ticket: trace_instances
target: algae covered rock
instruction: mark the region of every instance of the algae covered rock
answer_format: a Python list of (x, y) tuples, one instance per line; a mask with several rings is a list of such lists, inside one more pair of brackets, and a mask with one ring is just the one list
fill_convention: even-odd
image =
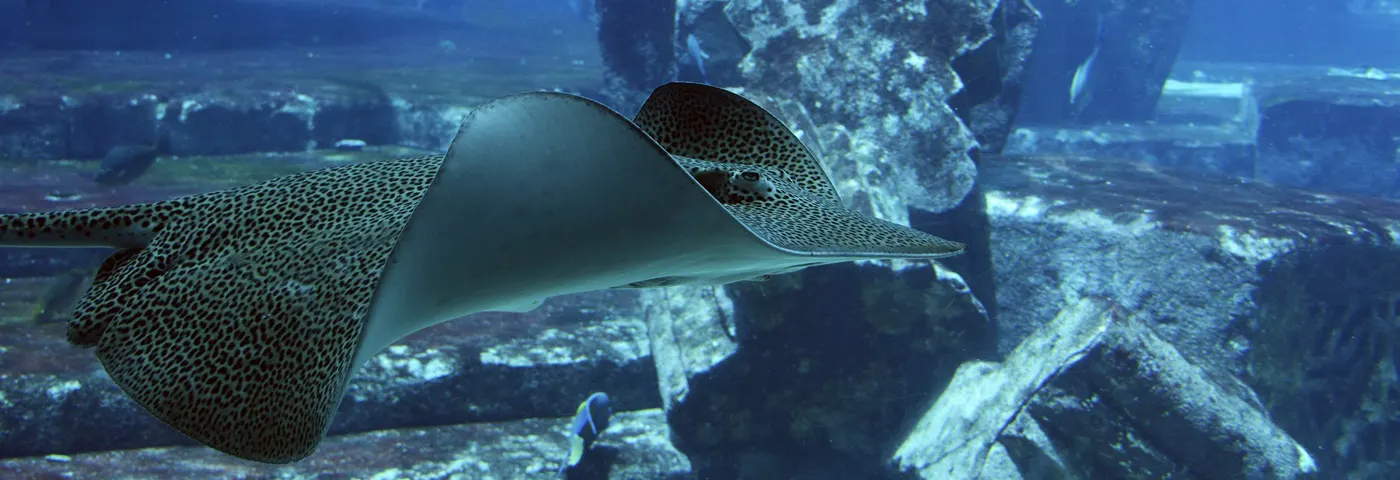
[(1211, 376), (1238, 377), (1256, 392), (1274, 421), (1309, 450), (1324, 475), (1367, 475), (1394, 469), (1396, 434), (1400, 421), (1394, 406), (1398, 394), (1395, 347), (1396, 264), (1400, 264), (1400, 204), (1378, 199), (1318, 193), (1241, 180), (1213, 177), (1132, 162), (1067, 156), (1003, 157), (983, 170), (997, 256), (1000, 306), (998, 349), (1008, 352), (1063, 306), (1083, 298), (1108, 297), (1132, 311), (1162, 339)]
[(961, 361), (990, 352), (991, 326), (981, 306), (958, 276), (935, 264), (891, 269), (887, 266), (846, 264), (807, 270), (761, 282), (732, 284), (716, 295), (669, 290), (644, 295), (673, 443), (690, 458), (697, 474), (704, 478), (791, 478), (820, 473), (861, 479), (890, 474), (884, 452), (892, 448), (906, 419), (931, 399)]
[(1272, 420), (1250, 390), (1234, 378), (1215, 376), (1186, 360), (1179, 352), (1111, 300), (1087, 298), (1074, 303), (1024, 341), (1002, 363), (971, 362), (960, 368), (955, 378), (898, 449), (894, 460), (922, 478), (1313, 478), (1318, 469), (1311, 455)]

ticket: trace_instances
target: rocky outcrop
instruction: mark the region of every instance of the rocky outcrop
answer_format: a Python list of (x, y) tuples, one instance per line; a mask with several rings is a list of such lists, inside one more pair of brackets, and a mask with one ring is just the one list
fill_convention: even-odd
[(1086, 298), (1072, 304), (1029, 337), (1000, 363), (974, 362), (963, 365), (936, 403), (927, 411), (894, 456), (898, 464), (926, 479), (973, 478), (1261, 478), (1280, 479), (1311, 478), (1318, 472), (1311, 455), (1272, 421), (1251, 390), (1232, 377), (1213, 376), (1190, 362), (1133, 315), (1105, 299)]
[(115, 145), (151, 144), (159, 127), (169, 132), (173, 154), (185, 156), (305, 151), (330, 147), (341, 139), (358, 139), (372, 146), (399, 145), (438, 151), (445, 150), (466, 112), (486, 100), (531, 90), (596, 90), (599, 75), (598, 48), (575, 24), (552, 18), (540, 21), (531, 29), (558, 27), (553, 43), (522, 49), (502, 48), (487, 40), (496, 29), (474, 29), (467, 39), (458, 35), (422, 36), (349, 48), (322, 48), (222, 53), (127, 51), (28, 52), (10, 57), (0, 67), (0, 165), (50, 159), (99, 159)]
[(1253, 86), (1240, 79), (1210, 79), (1210, 81), (1186, 81), (1168, 80), (1163, 87), (1154, 118), (1158, 123), (1099, 123), (1083, 127), (1052, 123), (1023, 122), (1010, 134), (1005, 154), (1056, 154), (1109, 157), (1143, 161), (1184, 170), (1247, 178), (1254, 176), (1258, 157), (1259, 114)]
[(1329, 192), (1400, 199), (1400, 154), (1395, 149), (1394, 132), (1400, 129), (1400, 78), (1377, 69), (1319, 69), (1274, 76), (1273, 81), (1257, 88), (1261, 120), (1259, 127), (1258, 178), (1281, 184)]
[(941, 2), (903, 1), (895, 2), (739, 0), (727, 7), (729, 18), (754, 48), (738, 65), (745, 91), (756, 91), (761, 96), (779, 97), (804, 106), (817, 126), (816, 141), (827, 157), (845, 159), (827, 164), (843, 196), (885, 218), (906, 223), (908, 207), (940, 212), (959, 204), (971, 188), (975, 170), (967, 154), (976, 141), (946, 101), (964, 85), (951, 65), (954, 59), (988, 41), (994, 33), (990, 23), (997, 2)]
[[(1162, 87), (1156, 110), (1148, 121), (1104, 122), (1075, 126), (1032, 115), (1024, 116), (1010, 137), (1006, 154), (1062, 154), (1122, 158), (1190, 171), (1259, 180), (1325, 192), (1400, 199), (1400, 168), (1390, 134), (1400, 125), (1400, 77), (1376, 68), (1331, 68), (1323, 66), (1290, 66), (1180, 63)], [(1033, 91), (1026, 97), (1029, 108), (1061, 93)]]
[(1211, 375), (1236, 375), (1257, 392), (1275, 422), (1309, 448), (1323, 474), (1336, 477), (1382, 469), (1396, 461), (1392, 451), (1373, 447), (1390, 443), (1399, 429), (1393, 405), (1400, 388), (1395, 379), (1395, 299), (1400, 297), (1395, 265), (1400, 265), (1400, 205), (1383, 200), (1332, 195), (1170, 170), (1139, 163), (1071, 157), (1034, 156), (1000, 158), (983, 169), (993, 230), (1002, 311), (999, 319), (1000, 351), (1009, 352), (1062, 308), (1084, 298), (1107, 297), (1122, 305), (1194, 364)]
[[(122, 81), (118, 91), (96, 79), (88, 92), (63, 91), (51, 94), (35, 91), (0, 96), (0, 152), (0, 156), (29, 159), (100, 158), (114, 145), (150, 144), (158, 128), (169, 130), (173, 153), (184, 155), (222, 155), (264, 151), (301, 151), (332, 146), (338, 139), (355, 138), (376, 146), (400, 141), (398, 114), (384, 91), (370, 82), (341, 83), (329, 80), (310, 79), (250, 84), (212, 82), (193, 87), (164, 84), (133, 85)], [(440, 127), (435, 136), (451, 139), (448, 128)], [(445, 141), (440, 141), (422, 147), (440, 149)], [(443, 124), (454, 124), (461, 119), (441, 118)]]

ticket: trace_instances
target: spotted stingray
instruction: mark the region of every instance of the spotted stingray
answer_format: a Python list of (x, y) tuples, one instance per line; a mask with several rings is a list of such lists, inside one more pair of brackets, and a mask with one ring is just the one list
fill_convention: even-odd
[(155, 417), (204, 444), (237, 457), (269, 463), (292, 463), (312, 453), (326, 432), (352, 374), (381, 349), (419, 329), (479, 311), (526, 311), (551, 296), (602, 289), (687, 284), (719, 284), (856, 259), (945, 257), (963, 252), (964, 245), (859, 214), (844, 206), (821, 166), (797, 138), (774, 117), (738, 95), (704, 85), (673, 83), (657, 88), (633, 122), (589, 99), (558, 93), (525, 93), (487, 102), (469, 113), (446, 154), (372, 162), (292, 175), (257, 184), (154, 203), (94, 209), (0, 215), (0, 246), (116, 247), (73, 312), (66, 338), (76, 346), (91, 347), (114, 382)]

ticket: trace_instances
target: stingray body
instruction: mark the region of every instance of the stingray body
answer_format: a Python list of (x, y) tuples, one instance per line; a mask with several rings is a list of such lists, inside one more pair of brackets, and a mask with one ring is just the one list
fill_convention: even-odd
[(673, 83), (656, 89), (634, 121), (586, 98), (556, 93), (531, 93), (502, 98), (477, 107), (464, 121), (447, 154), (360, 164), (294, 175), (259, 184), (156, 203), (84, 210), (0, 215), (0, 246), (112, 246), (118, 250), (103, 264), (68, 325), (68, 339), (76, 346), (91, 347), (115, 382), (151, 414), (202, 443), (237, 457), (271, 463), (294, 462), (312, 453), (328, 427), (351, 375), (382, 348), (421, 328), (484, 310), (527, 310), (550, 296), (612, 288), (724, 283), (856, 259), (945, 257), (963, 252), (963, 245), (847, 210), (816, 159), (778, 120), (740, 96), (704, 85)]

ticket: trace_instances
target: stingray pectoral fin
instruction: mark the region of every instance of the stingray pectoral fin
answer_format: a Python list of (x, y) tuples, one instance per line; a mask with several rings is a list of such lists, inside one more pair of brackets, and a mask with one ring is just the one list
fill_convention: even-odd
[(546, 297), (614, 287), (665, 277), (707, 276), (782, 254), (747, 231), (666, 151), (629, 120), (595, 101), (571, 95), (542, 92), (505, 97), (479, 106), (466, 117), (438, 175), (398, 242), (375, 298), (358, 362), (366, 361), (385, 346), (418, 329), (467, 314)]
[[(327, 345), (343, 345), (345, 329), (299, 320), (318, 301), (314, 292), (293, 288), (270, 292), (253, 267), (233, 263), (189, 265), (165, 273), (148, 283), (120, 282), (87, 300), (107, 300), (108, 292), (129, 297), (138, 296), (154, 300), (140, 315), (115, 310), (97, 344), (96, 355), (110, 376), (123, 390), (157, 418), (203, 444), (241, 458), (272, 463), (292, 462), (311, 454), (323, 435), (340, 396), (339, 382), (346, 372), (336, 357), (325, 355)], [(243, 298), (221, 295), (221, 291), (241, 292)], [(88, 321), (92, 316), (85, 314), (74, 321)]]
[(960, 255), (966, 251), (966, 244), (945, 239), (908, 227), (865, 215), (843, 206), (809, 194), (803, 188), (777, 181), (773, 200), (726, 206), (737, 219), (762, 239), (778, 247), (822, 263), (862, 259), (934, 259)]
[(776, 117), (750, 100), (721, 88), (696, 83), (672, 82), (656, 88), (635, 116), (634, 122), (673, 155), (738, 166), (746, 165), (775, 168), (782, 172), (782, 177), (796, 186), (818, 197), (840, 203), (837, 191), (820, 163), (803, 142)]
[(510, 304), (502, 305), (492, 308), (491, 311), (517, 313), (524, 313), (532, 311), (542, 305), (544, 298), (537, 298), (533, 299), (527, 299), (516, 302)]
[(291, 463), (312, 453), (324, 434), (343, 395), (372, 295), (397, 237), (441, 164), (441, 157), (422, 157), (366, 163), (294, 175), (255, 185), (179, 199), (170, 204), (169, 222), (145, 247), (119, 250), (103, 264), (88, 294), (75, 306), (68, 337), (76, 345), (96, 347), (96, 356), (116, 384), (156, 418), (202, 443), (236, 457), (270, 463)]
[(119, 311), (125, 295), (139, 290), (138, 277), (133, 277), (130, 272), (142, 272), (141, 278), (160, 274), (162, 267), (151, 259), (144, 248), (119, 249), (107, 258), (99, 267), (87, 292), (75, 305), (75, 310), (67, 323), (66, 337), (70, 344), (81, 347), (91, 347), (96, 346), (104, 333), (112, 316), (105, 313)]

